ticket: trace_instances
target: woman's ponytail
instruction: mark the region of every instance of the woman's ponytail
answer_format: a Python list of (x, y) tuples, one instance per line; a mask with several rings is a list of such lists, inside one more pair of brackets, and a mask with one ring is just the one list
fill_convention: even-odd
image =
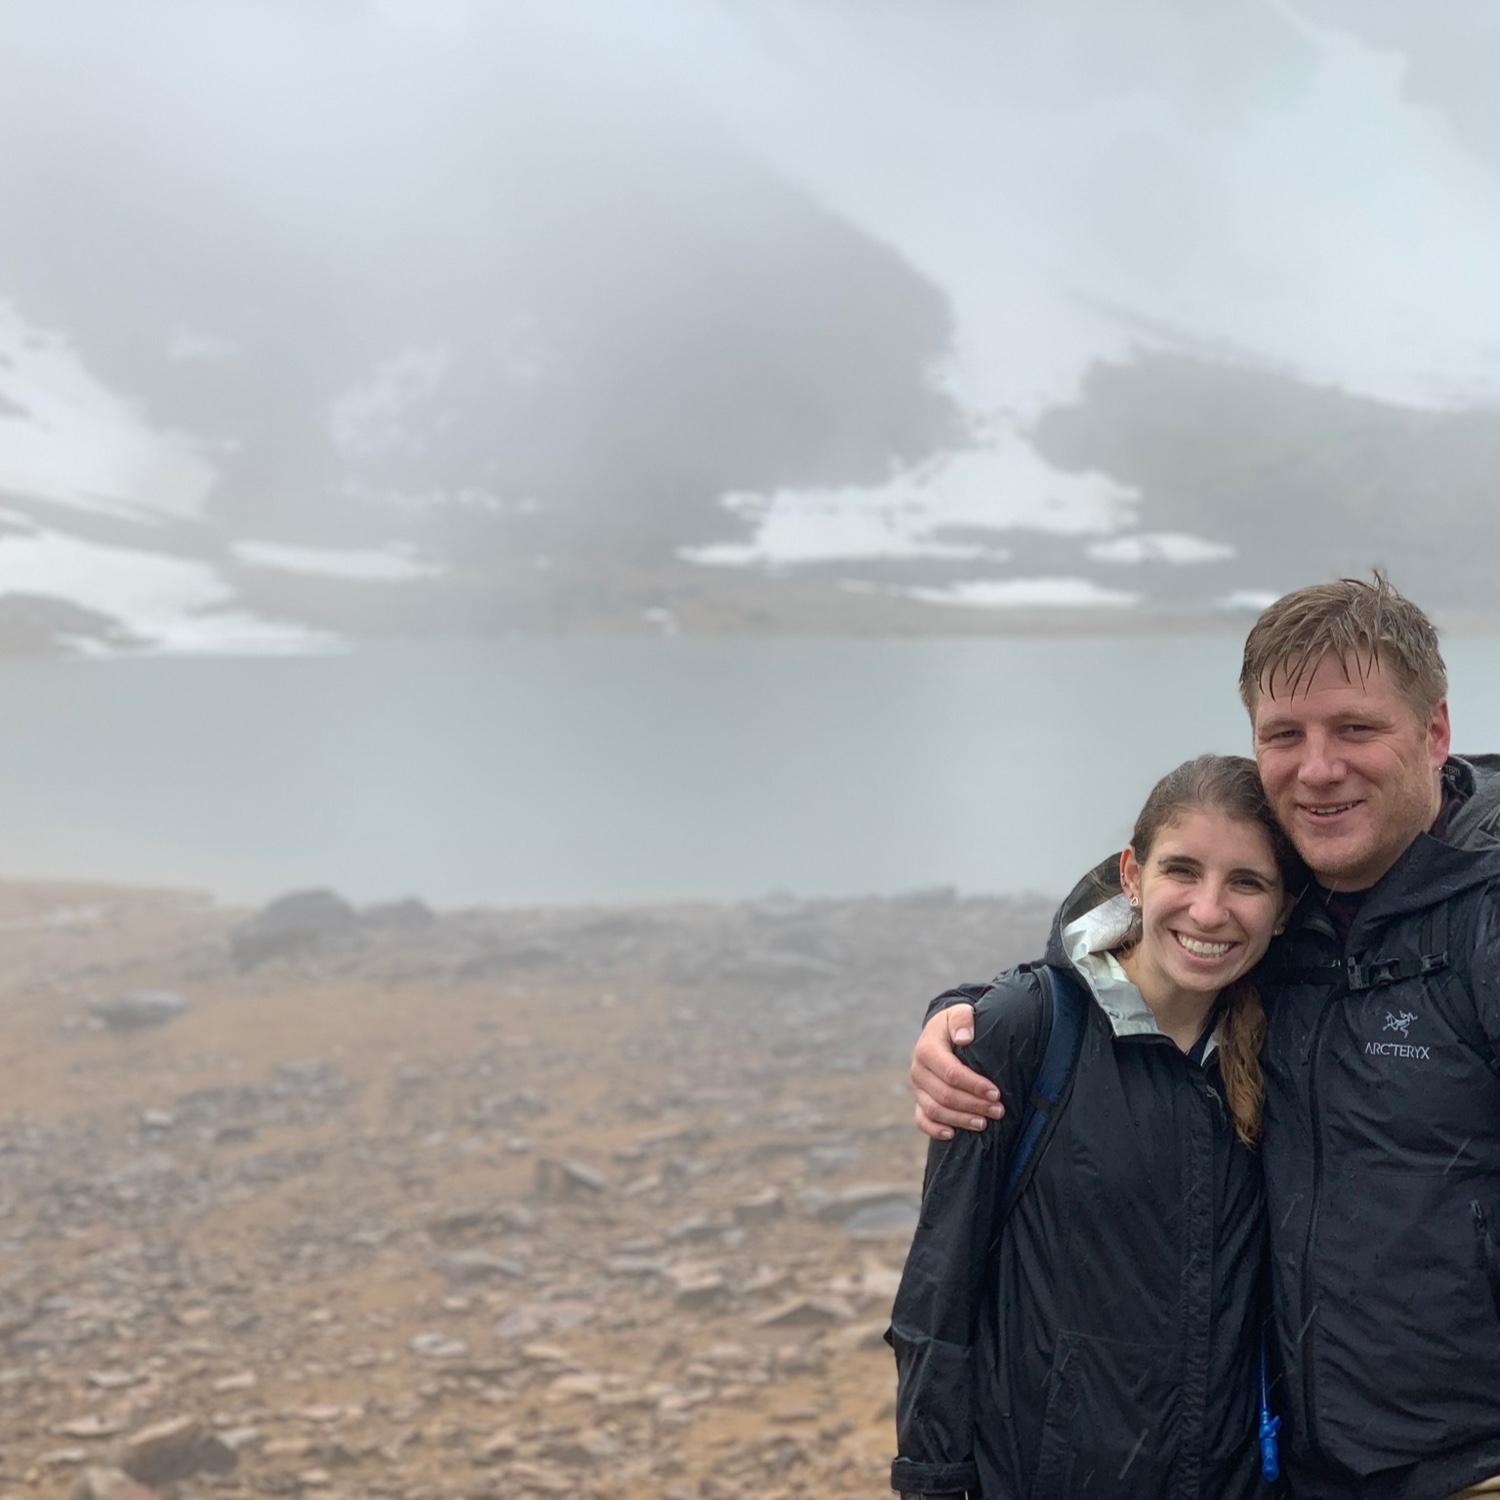
[(1235, 1132), (1245, 1146), (1255, 1148), (1260, 1137), (1264, 1082), (1259, 1053), (1266, 1037), (1267, 1021), (1256, 985), (1241, 979), (1226, 990), (1218, 1053), (1220, 1071)]

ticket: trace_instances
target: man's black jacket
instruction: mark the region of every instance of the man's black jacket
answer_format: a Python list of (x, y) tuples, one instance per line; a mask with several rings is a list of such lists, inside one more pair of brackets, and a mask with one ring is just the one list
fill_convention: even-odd
[(1500, 758), (1451, 759), (1440, 838), (1422, 834), (1364, 899), (1342, 944), (1314, 886), (1298, 904), (1287, 936), (1265, 963), (1262, 988), (1271, 1027), (1264, 1055), (1267, 1083), (1263, 1153), (1272, 1248), (1274, 1303), (1285, 1381), (1279, 1390), (1294, 1490), (1299, 1499), (1430, 1500), (1500, 1471), (1500, 846)]

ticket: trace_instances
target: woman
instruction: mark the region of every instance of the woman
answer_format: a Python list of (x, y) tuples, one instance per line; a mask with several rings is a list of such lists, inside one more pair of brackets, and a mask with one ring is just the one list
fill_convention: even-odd
[[(1298, 864), (1266, 804), (1253, 761), (1205, 755), (1174, 770), (1152, 790), (1125, 851), (1084, 879), (1058, 912), (1045, 962), (1082, 980), (1090, 996), (1071, 1093), (1029, 1181), (1002, 1227), (997, 1221), (1003, 1183), (1025, 1111), (932, 1148), (921, 1216), (896, 1299), (890, 1336), (899, 1363), (898, 1441), (891, 1486), (906, 1495), (1032, 1500), (1235, 1500), (1258, 1493), (1257, 1382), (1261, 1341), (1263, 1204), (1255, 1154), (1262, 1087), (1257, 1057), (1265, 1021), (1249, 974), (1284, 921)], [(979, 999), (966, 1061), (995, 1080), (1008, 1100), (1029, 1098), (1046, 1040), (1041, 978), (1028, 967), (1007, 974)]]

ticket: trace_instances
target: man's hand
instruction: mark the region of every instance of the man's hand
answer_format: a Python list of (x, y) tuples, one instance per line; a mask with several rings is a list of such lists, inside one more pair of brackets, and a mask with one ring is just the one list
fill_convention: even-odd
[(973, 1040), (974, 1012), (972, 1005), (958, 1003), (938, 1012), (926, 1023), (913, 1054), (910, 1077), (916, 1099), (915, 1122), (923, 1132), (934, 1139), (951, 1140), (955, 1127), (982, 1132), (989, 1118), (1000, 1119), (1005, 1111), (995, 1084), (962, 1064), (954, 1054), (954, 1047)]

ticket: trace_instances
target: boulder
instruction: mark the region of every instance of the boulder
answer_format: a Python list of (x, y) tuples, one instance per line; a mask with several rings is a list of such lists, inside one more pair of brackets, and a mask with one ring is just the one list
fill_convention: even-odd
[(189, 1007), (188, 1002), (176, 992), (161, 990), (144, 990), (125, 993), (113, 999), (95, 1004), (91, 1012), (111, 1030), (130, 1031), (163, 1025), (185, 1012)]
[(564, 1198), (595, 1197), (606, 1193), (608, 1182), (601, 1173), (581, 1162), (551, 1158), (542, 1158), (536, 1162), (534, 1181), (537, 1194), (545, 1198)]
[(116, 1468), (94, 1466), (84, 1469), (71, 1492), (71, 1500), (157, 1500), (155, 1492), (139, 1484), (123, 1471)]
[(818, 1219), (851, 1227), (872, 1227), (888, 1222), (903, 1225), (908, 1235), (914, 1227), (920, 1208), (920, 1193), (910, 1184), (859, 1184), (833, 1193), (807, 1193), (803, 1202)]
[(520, 1279), (527, 1274), (525, 1265), (517, 1260), (476, 1249), (439, 1253), (431, 1258), (431, 1266), (453, 1282), (464, 1283), (482, 1282), (500, 1279)]
[(775, 1187), (768, 1187), (756, 1193), (735, 1202), (732, 1211), (737, 1222), (743, 1225), (761, 1224), (781, 1217), (785, 1211), (785, 1203), (781, 1193)]
[(233, 931), (230, 938), (230, 952), (238, 968), (249, 969), (271, 960), (317, 952), (347, 939), (355, 929), (358, 921), (354, 908), (332, 890), (318, 889), (290, 893), (276, 899)]
[(854, 1312), (844, 1301), (834, 1296), (792, 1298), (752, 1319), (754, 1326), (765, 1328), (826, 1328), (847, 1324), (853, 1320)]
[(369, 906), (361, 910), (358, 915), (360, 926), (368, 930), (393, 934), (415, 933), (431, 929), (438, 920), (433, 910), (424, 902), (414, 897)]
[(154, 1486), (172, 1483), (199, 1473), (227, 1473), (236, 1466), (238, 1454), (196, 1418), (181, 1416), (156, 1423), (139, 1431), (126, 1440), (121, 1454), (119, 1467), (132, 1478), (144, 1484)]

